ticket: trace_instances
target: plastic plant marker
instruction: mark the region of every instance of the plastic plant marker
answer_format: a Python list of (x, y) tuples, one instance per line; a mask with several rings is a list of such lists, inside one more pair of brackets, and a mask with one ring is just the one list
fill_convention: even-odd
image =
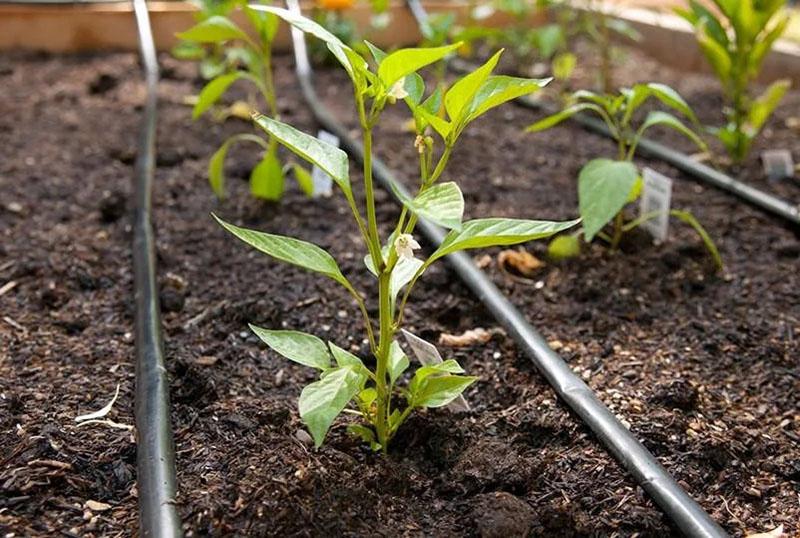
[(668, 235), (669, 225), (669, 215), (671, 203), (672, 180), (664, 175), (650, 168), (645, 168), (643, 175), (643, 189), (640, 200), (640, 216), (658, 213), (654, 218), (644, 221), (641, 225), (658, 241), (665, 241)]
[[(429, 366), (442, 364), (443, 360), (438, 350), (435, 346), (404, 329), (400, 329), (405, 338), (414, 355), (423, 366)], [(469, 411), (470, 407), (463, 395), (459, 395), (457, 398), (447, 405), (447, 409), (455, 412), (464, 411)]]
[[(328, 197), (332, 195), (332, 187), (333, 181), (330, 175), (315, 165), (312, 169), (311, 175), (313, 188), (312, 196), (317, 197), (321, 196)], [(321, 129), (318, 134), (318, 139), (336, 147), (340, 146), (339, 138), (330, 132)]]
[(769, 180), (774, 182), (793, 177), (795, 167), (791, 152), (785, 149), (774, 149), (772, 150), (766, 150), (762, 152), (761, 157), (765, 174)]

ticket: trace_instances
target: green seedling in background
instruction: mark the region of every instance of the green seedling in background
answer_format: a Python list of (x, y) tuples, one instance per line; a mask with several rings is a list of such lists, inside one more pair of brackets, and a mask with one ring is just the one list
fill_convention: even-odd
[[(274, 351), (288, 359), (317, 370), (320, 378), (303, 389), (299, 401), (299, 414), (319, 447), (335, 419), (343, 412), (357, 416), (359, 421), (348, 428), (376, 450), (386, 452), (391, 440), (407, 417), (416, 409), (441, 407), (450, 403), (475, 381), (453, 358), (432, 366), (422, 366), (406, 377), (409, 361), (396, 339), (403, 322), (403, 314), (410, 292), (421, 275), (436, 261), (456, 251), (499, 245), (509, 245), (547, 237), (574, 226), (578, 221), (556, 222), (493, 218), (463, 221), (464, 200), (457, 183), (440, 181), (457, 142), (466, 127), (484, 113), (516, 97), (536, 91), (547, 81), (491, 75), (501, 53), (453, 84), (446, 93), (439, 88), (425, 98), (425, 85), (417, 71), (440, 60), (458, 46), (400, 49), (388, 55), (368, 44), (377, 68), (317, 23), (286, 10), (259, 6), (253, 8), (281, 17), (297, 28), (322, 40), (351, 79), (364, 149), (362, 200), (356, 200), (351, 184), (348, 157), (343, 151), (268, 116), (257, 116), (254, 121), (265, 132), (304, 159), (326, 171), (336, 183), (350, 209), (355, 224), (366, 247), (365, 267), (375, 278), (378, 319), (374, 320), (363, 298), (328, 252), (313, 244), (293, 238), (246, 229), (219, 220), (221, 225), (235, 236), (266, 255), (326, 276), (342, 286), (353, 298), (362, 315), (371, 356), (368, 361), (316, 336), (300, 332), (252, 327), (255, 333)], [(419, 158), (419, 180), (413, 197), (401, 196), (404, 207), (388, 238), (379, 232), (373, 181), (373, 133), (385, 108), (403, 99), (412, 113), (417, 132), (406, 140), (416, 148)], [(425, 259), (416, 258), (414, 250), (420, 247), (413, 237), (418, 218), (424, 218), (449, 230), (441, 245)], [(429, 128), (439, 137), (438, 142), (427, 132)], [(443, 105), (447, 117), (437, 114)]]
[[(203, 20), (178, 36), (188, 42), (208, 44), (222, 47), (227, 58), (237, 60), (228, 62), (225, 71), (210, 80), (201, 91), (194, 106), (193, 118), (198, 118), (213, 107), (236, 81), (246, 81), (254, 87), (274, 118), (278, 115), (277, 102), (272, 69), (272, 45), (278, 26), (278, 18), (272, 14), (263, 12), (242, 4), (242, 8), (252, 28), (250, 34), (225, 15), (213, 15)], [(278, 142), (272, 135), (265, 137), (250, 133), (241, 133), (228, 138), (210, 158), (208, 168), (209, 183), (217, 196), (223, 198), (225, 193), (224, 161), (230, 147), (236, 142), (250, 142), (261, 146), (264, 151), (262, 158), (253, 169), (250, 176), (250, 189), (253, 196), (268, 200), (279, 200), (284, 192), (286, 168), (282, 165), (277, 154)], [(310, 174), (300, 166), (292, 165), (294, 175), (303, 191), (311, 195), (313, 187)], [(251, 103), (248, 108), (255, 108), (257, 103)]]
[(786, 0), (713, 0), (718, 12), (713, 12), (694, 0), (690, 0), (688, 9), (678, 10), (679, 14), (695, 27), (698, 43), (722, 86), (727, 102), (726, 110), (727, 124), (711, 131), (719, 138), (734, 163), (741, 163), (747, 156), (754, 140), (760, 132), (791, 85), (789, 80), (779, 80), (771, 84), (760, 96), (753, 98), (750, 93), (751, 85), (758, 77), (765, 59), (776, 41), (786, 29), (789, 22), (789, 16), (782, 12)]
[[(236, 58), (226, 56), (224, 47), (219, 43), (209, 43), (184, 39), (181, 39), (177, 45), (172, 49), (173, 56), (179, 59), (198, 62), (201, 77), (206, 80), (212, 79), (222, 74), (238, 63)], [(194, 18), (199, 23), (215, 16), (228, 16), (239, 0), (192, 0), (192, 4), (197, 8)]]
[[(566, 108), (529, 126), (527, 132), (539, 132), (550, 128), (579, 113), (590, 112), (602, 118), (617, 144), (618, 152), (616, 159), (600, 158), (590, 161), (580, 171), (578, 182), (579, 210), (583, 225), (583, 236), (588, 243), (597, 236), (609, 242), (612, 250), (617, 250), (623, 235), (649, 219), (656, 218), (660, 213), (649, 214), (626, 223), (623, 214), (624, 207), (639, 198), (643, 185), (639, 169), (633, 162), (635, 151), (644, 133), (652, 127), (661, 126), (676, 130), (704, 149), (705, 145), (695, 132), (673, 114), (659, 110), (650, 111), (642, 122), (635, 126), (634, 116), (637, 110), (653, 97), (668, 108), (681, 114), (696, 125), (696, 116), (684, 99), (670, 87), (656, 83), (649, 83), (622, 90), (619, 94), (603, 95), (587, 91), (574, 92)], [(689, 212), (672, 209), (669, 214), (692, 226), (700, 236), (718, 268), (722, 268), (722, 261), (715, 245), (705, 230)], [(551, 245), (551, 253), (556, 257), (565, 257), (576, 252), (578, 245), (576, 236), (569, 245), (568, 239), (560, 238)], [(611, 222), (613, 229), (610, 235), (602, 231)]]

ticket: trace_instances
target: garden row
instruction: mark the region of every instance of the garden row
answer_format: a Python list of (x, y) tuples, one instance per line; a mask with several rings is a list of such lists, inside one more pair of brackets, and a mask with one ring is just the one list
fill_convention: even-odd
[[(376, 281), (364, 271), (357, 227), (347, 226), (348, 205), (338, 197), (309, 199), (292, 186), (278, 205), (249, 198), (244, 181), (261, 160), (244, 146), (230, 149), (226, 201), (216, 203), (204, 187), (208, 151), (245, 124), (188, 123), (182, 96), (193, 93), (191, 69), (165, 59), (158, 155), (156, 220), (180, 482), (179, 510), (189, 530), (247, 533), (450, 533), (517, 534), (641, 532), (657, 535), (675, 531), (562, 406), (509, 340), (444, 267), (430, 267), (410, 301), (405, 326), (428, 341), (482, 327), (488, 329), (489, 342), (441, 349), (479, 379), (465, 393), (473, 409), (464, 416), (437, 410), (410, 416), (413, 423), (399, 430), (388, 461), (364, 449), (336, 423), (323, 450), (313, 450), (291, 402), (312, 376), (272, 355), (266, 358), (245, 325), (308, 330), (365, 359), (370, 356), (369, 342), (352, 329), (359, 309), (347, 292), (300, 271), (255, 256), (226, 238), (206, 215), (212, 210), (228, 221), (274, 234), (297, 235), (330, 251), (357, 289), (367, 289)], [(795, 267), (799, 243), (792, 231), (719, 193), (682, 181), (676, 183), (672, 205), (690, 210), (710, 232), (726, 266), (717, 274), (692, 229), (673, 227), (673, 240), (655, 247), (644, 233), (627, 235), (616, 253), (589, 243), (580, 258), (546, 264), (529, 274), (496, 248), (475, 257), (582, 376), (716, 519), (734, 532), (792, 524), (797, 476), (796, 367), (790, 356), (798, 324)], [(9, 110), (7, 147), (21, 149), (1, 173), (13, 198), (1, 214), (15, 240), (4, 249), (2, 267), (15, 286), (7, 294), (9, 347), (3, 392), (10, 407), (4, 487), (9, 491), (8, 524), (34, 533), (73, 524), (77, 535), (123, 530), (135, 516), (131, 468), (133, 447), (129, 432), (66, 426), (85, 403), (88, 386), (124, 384), (114, 414), (124, 418), (132, 390), (125, 346), (130, 344), (129, 290), (124, 178), (134, 150), (108, 134), (136, 130), (136, 113), (122, 109), (137, 99), (127, 57), (61, 60), (7, 56), (9, 87), (30, 106)], [(567, 220), (576, 216), (575, 176), (585, 162), (616, 148), (567, 124), (541, 136), (521, 132), (539, 117), (507, 106), (489, 114), (466, 131), (442, 180), (457, 179), (463, 188), (468, 215)], [(399, 104), (388, 107), (376, 133), (376, 151), (412, 187), (418, 170), (418, 148), (406, 126), (408, 115)], [(276, 60), (277, 114), (306, 133), (316, 131), (285, 58)], [(346, 74), (323, 70), (316, 85), (341, 120), (356, 128)], [(677, 86), (703, 118), (702, 100), (714, 98), (707, 77), (676, 77)], [(399, 214), (388, 193), (376, 191), (377, 229), (386, 238)], [(777, 138), (793, 141), (780, 114), (770, 125)], [(90, 498), (114, 506), (97, 514), (83, 507)], [(353, 193), (360, 200), (362, 179), (352, 166)], [(47, 134), (35, 148), (22, 142), (45, 130)], [(676, 178), (676, 172), (654, 162), (638, 161)], [(544, 245), (527, 247), (541, 260), (548, 259)], [(38, 173), (37, 162), (61, 171), (56, 175)], [(786, 198), (797, 194), (789, 184), (777, 184)], [(367, 301), (367, 313), (377, 315), (380, 305)], [(653, 65), (630, 50), (636, 65)], [(79, 105), (92, 113), (69, 117)], [(120, 123), (106, 124), (112, 111)], [(81, 190), (69, 196), (79, 177)]]

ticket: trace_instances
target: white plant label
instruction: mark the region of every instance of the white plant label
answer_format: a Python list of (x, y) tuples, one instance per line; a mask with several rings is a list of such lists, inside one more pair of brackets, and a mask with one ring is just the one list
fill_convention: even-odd
[[(333, 179), (324, 171), (315, 165), (312, 169), (311, 175), (313, 188), (312, 195), (314, 197), (322, 196), (327, 197), (332, 195)], [(317, 137), (322, 141), (338, 147), (340, 146), (340, 141), (337, 136), (324, 130), (320, 130)]]
[(672, 181), (669, 177), (649, 168), (645, 168), (643, 176), (644, 184), (640, 199), (640, 216), (646, 215), (658, 212), (656, 216), (641, 224), (656, 240), (663, 241), (667, 239), (669, 227), (669, 214), (671, 203)]
[(761, 157), (765, 173), (768, 179), (772, 181), (777, 181), (793, 177), (794, 173), (794, 162), (790, 151), (785, 149), (779, 149), (777, 150), (766, 150), (762, 152)]
[[(435, 346), (404, 329), (401, 329), (407, 343), (411, 349), (414, 355), (423, 366), (434, 365), (442, 363), (443, 359)], [(470, 407), (463, 395), (460, 395), (446, 407), (452, 411), (469, 411)]]

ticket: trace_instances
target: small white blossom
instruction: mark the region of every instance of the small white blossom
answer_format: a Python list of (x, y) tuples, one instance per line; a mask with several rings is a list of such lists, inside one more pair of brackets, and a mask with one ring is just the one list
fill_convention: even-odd
[(390, 102), (394, 102), (399, 99), (403, 99), (409, 95), (404, 88), (405, 77), (394, 83), (387, 95), (388, 95)]
[(402, 234), (395, 239), (394, 246), (399, 257), (410, 259), (414, 258), (413, 250), (421, 248), (419, 244), (410, 234)]

